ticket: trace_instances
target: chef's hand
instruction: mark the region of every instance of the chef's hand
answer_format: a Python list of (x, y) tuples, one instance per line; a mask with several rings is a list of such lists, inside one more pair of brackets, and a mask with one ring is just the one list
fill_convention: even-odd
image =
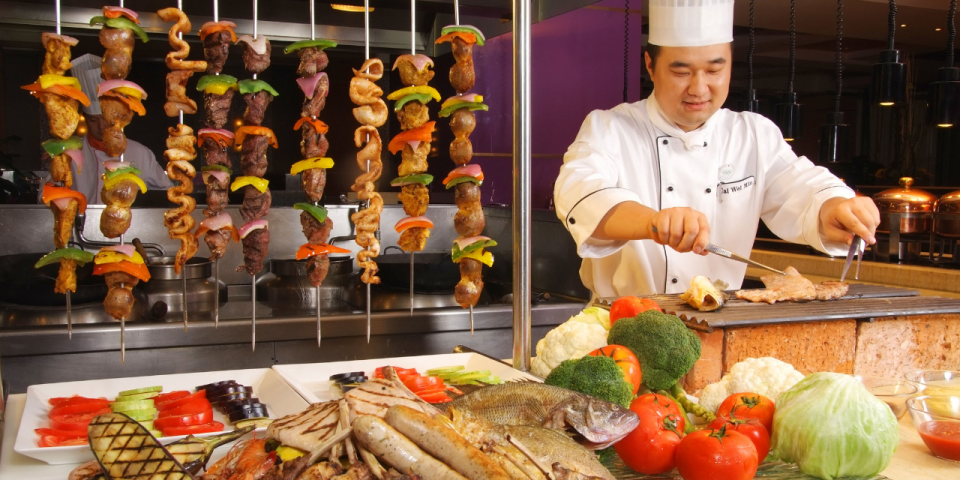
[(846, 199), (839, 197), (828, 199), (822, 206), (820, 212), (820, 225), (822, 234), (830, 241), (849, 245), (852, 241), (854, 234), (859, 235), (866, 243), (871, 245), (876, 243), (875, 233), (880, 221), (880, 212), (871, 198), (858, 196), (850, 199)]
[(709, 242), (710, 228), (705, 215), (698, 211), (687, 207), (678, 207), (660, 210), (652, 214), (648, 219), (649, 238), (659, 244), (668, 246), (681, 253), (692, 252), (702, 255), (709, 253), (704, 249)]

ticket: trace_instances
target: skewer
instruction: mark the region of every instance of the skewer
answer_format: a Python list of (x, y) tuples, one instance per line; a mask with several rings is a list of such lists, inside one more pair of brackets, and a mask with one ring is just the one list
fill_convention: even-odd
[(316, 285), (316, 290), (317, 303), (316, 308), (317, 330), (317, 343), (319, 348), (321, 341), (321, 306), (320, 289), (320, 285)]
[(460, 25), (459, 14), (459, 0), (454, 0), (455, 18), (455, 23), (456, 25)]
[(255, 351), (256, 341), (256, 276), (251, 274), (251, 285), (252, 289), (251, 302), (252, 335), (251, 339), (252, 341), (252, 351)]
[[(410, 285), (409, 289), (410, 311), (410, 316), (413, 317), (414, 301), (414, 251), (410, 251)], [(416, 29), (415, 16), (415, 6), (416, 0), (411, 0), (411, 54), (416, 55), (415, 42)]]
[(219, 21), (218, 8), (218, 0), (213, 0), (213, 19), (214, 23)]
[(214, 306), (213, 317), (215, 325), (215, 328), (218, 328), (219, 312), (219, 258), (214, 260), (215, 272), (215, 302)]
[(410, 284), (409, 288), (410, 306), (410, 316), (413, 316), (414, 304), (414, 253), (412, 250), (409, 255), (410, 257)]
[[(72, 315), (71, 294), (71, 290), (66, 290), (66, 309), (68, 329), (68, 339), (72, 339)], [(56, 34), (61, 35), (61, 17), (60, 0), (55, 0), (55, 14)]]
[(60, 0), (55, 0), (55, 18), (56, 34), (59, 35), (61, 34), (61, 15)]
[[(371, 290), (370, 283), (366, 283), (366, 314), (367, 336), (367, 343), (369, 344), (370, 340), (371, 328), (371, 305), (370, 292)], [(369, 172), (370, 161), (368, 159), (366, 165), (366, 171)], [(369, 199), (366, 203), (365, 208), (369, 208), (370, 204)], [(369, 244), (366, 248), (369, 252)], [(369, 143), (369, 134), (367, 140)], [(365, 3), (369, 1), (365, 0)]]
[[(121, 361), (123, 363), (125, 363), (125, 317), (121, 317), (120, 320), (121, 325), (120, 326), (120, 339)], [(120, 287), (124, 288), (123, 284), (121, 283)]]
[(184, 329), (186, 332), (188, 329), (188, 317), (187, 294), (187, 282), (186, 269), (187, 267), (185, 263), (181, 271), (182, 285), (183, 323)]
[(469, 305), (469, 319), (470, 323), (471, 335), (473, 338), (474, 334), (474, 322), (473, 305)]
[[(315, 287), (316, 291), (316, 302), (317, 338), (317, 344), (319, 348), (321, 345), (321, 297), (320, 284)], [(315, 0), (309, 0), (310, 20), (310, 36), (311, 40), (316, 40), (315, 31)], [(313, 202), (316, 205), (320, 202)], [(316, 116), (311, 117), (316, 119)]]
[(310, 0), (309, 4), (310, 8), (310, 24), (311, 40), (315, 40), (315, 26), (314, 22), (315, 16), (315, 5), (314, 0)]

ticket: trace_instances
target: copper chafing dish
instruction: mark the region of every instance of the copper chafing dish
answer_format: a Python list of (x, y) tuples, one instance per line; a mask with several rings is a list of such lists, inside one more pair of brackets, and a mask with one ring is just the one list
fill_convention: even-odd
[(960, 237), (960, 189), (949, 193), (941, 197), (937, 202), (935, 206), (936, 215), (934, 221), (934, 232), (940, 235), (948, 237)]
[(899, 233), (905, 234), (929, 232), (932, 228), (934, 222), (929, 214), (933, 212), (937, 197), (930, 193), (920, 189), (911, 188), (915, 180), (909, 177), (902, 177), (899, 182), (902, 188), (889, 189), (872, 196), (881, 214), (881, 221), (876, 231), (883, 233), (890, 233), (891, 227), (891, 214), (900, 214)]

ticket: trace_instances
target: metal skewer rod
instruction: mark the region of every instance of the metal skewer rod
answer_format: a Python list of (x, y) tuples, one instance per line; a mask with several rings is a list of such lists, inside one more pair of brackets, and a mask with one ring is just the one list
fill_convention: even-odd
[(61, 15), (60, 0), (55, 0), (55, 18), (56, 34), (61, 35)]
[(455, 18), (455, 23), (456, 25), (460, 25), (459, 9), (459, 0), (454, 0)]
[(218, 6), (218, 0), (213, 0), (213, 19), (214, 23), (219, 21)]
[(252, 289), (251, 298), (251, 305), (252, 335), (251, 339), (252, 343), (252, 351), (255, 351), (256, 343), (256, 277), (254, 273), (251, 277), (251, 285)]
[(317, 330), (317, 343), (319, 348), (321, 341), (321, 304), (320, 289), (320, 285), (316, 285), (316, 299), (317, 303), (316, 308)]
[(215, 302), (214, 306), (213, 317), (215, 325), (215, 328), (218, 328), (219, 312), (219, 303), (220, 298), (219, 293), (219, 257), (214, 261), (215, 271)]
[(188, 312), (187, 289), (186, 262), (181, 269), (182, 287), (183, 321), (184, 330), (187, 331), (188, 329)]
[(68, 335), (68, 339), (72, 339), (72, 315), (71, 294), (70, 290), (66, 290), (66, 311), (67, 315)]
[[(370, 293), (371, 289), (369, 281), (366, 285), (366, 325), (367, 343), (369, 344), (370, 340), (371, 330), (371, 304)], [(370, 164), (370, 160), (367, 160), (366, 165), (366, 172), (369, 172)], [(365, 208), (367, 210), (370, 206), (370, 202), (367, 200)], [(369, 252), (369, 244), (364, 248)], [(369, 143), (369, 135), (367, 140)]]
[(469, 319), (470, 323), (471, 335), (473, 338), (474, 334), (474, 318), (473, 305), (469, 305)]
[(416, 9), (415, 5), (417, 0), (411, 0), (411, 54), (416, 55)]
[(315, 33), (315, 0), (310, 0), (309, 4), (310, 8), (310, 24), (311, 40), (316, 40)]
[[(120, 339), (121, 361), (123, 363), (125, 363), (125, 317), (120, 317)], [(120, 288), (124, 288), (124, 286), (121, 282)]]
[(364, 0), (364, 26), (365, 30), (364, 34), (365, 42), (365, 59), (370, 59), (369, 44), (369, 0)]
[[(256, 41), (258, 34), (258, 4), (257, 0), (253, 0), (253, 37)], [(253, 72), (252, 76), (253, 80), (257, 80), (257, 74)]]
[(410, 316), (413, 316), (414, 304), (414, 253), (412, 250), (409, 255), (410, 259), (410, 284), (409, 288), (410, 308)]

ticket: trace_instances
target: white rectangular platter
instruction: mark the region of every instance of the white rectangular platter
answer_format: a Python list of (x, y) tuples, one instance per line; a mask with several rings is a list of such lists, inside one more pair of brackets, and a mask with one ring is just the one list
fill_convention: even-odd
[(430, 369), (449, 366), (462, 365), (468, 370), (489, 370), (492, 374), (500, 377), (502, 381), (522, 379), (541, 381), (535, 377), (519, 371), (505, 364), (474, 353), (457, 353), (436, 355), (387, 358), (325, 363), (276, 365), (272, 368), (305, 399), (313, 404), (336, 399), (330, 391), (332, 383), (328, 377), (339, 373), (363, 371), (368, 377), (372, 376), (376, 368), (388, 365), (405, 368), (415, 368), (423, 375)]
[[(194, 391), (196, 386), (226, 380), (234, 380), (244, 385), (253, 387), (253, 392), (268, 409), (270, 418), (277, 418), (302, 411), (309, 405), (273, 370), (265, 368), (241, 370), (205, 372), (83, 381), (28, 386), (24, 409), (14, 448), (17, 453), (52, 464), (82, 463), (94, 459), (89, 446), (37, 447), (39, 437), (33, 429), (49, 427), (48, 414), (50, 407), (48, 403), (49, 398), (79, 395), (112, 399), (121, 391), (150, 386), (162, 385), (164, 392), (179, 390)], [(228, 419), (214, 408), (214, 420), (224, 423), (226, 431), (231, 428)], [(185, 437), (181, 436), (160, 437), (161, 444), (168, 444)], [(196, 435), (203, 437), (218, 433)]]

